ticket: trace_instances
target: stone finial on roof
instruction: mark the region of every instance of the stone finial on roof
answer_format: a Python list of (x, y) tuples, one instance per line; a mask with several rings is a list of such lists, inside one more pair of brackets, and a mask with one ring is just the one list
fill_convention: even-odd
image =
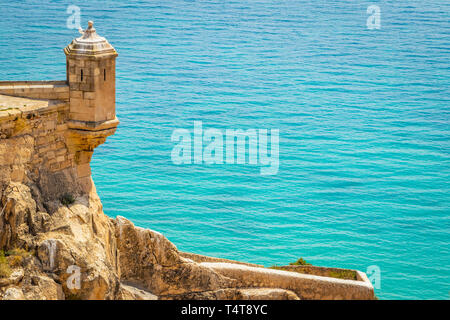
[(89, 40), (93, 41), (105, 39), (101, 37), (96, 33), (96, 29), (93, 27), (94, 23), (93, 21), (88, 21), (88, 28), (85, 30), (84, 30), (80, 28), (79, 31), (83, 36), (80, 38), (84, 40)]
[(113, 55), (117, 56), (117, 53), (104, 37), (99, 36), (96, 32), (93, 21), (89, 21), (87, 29), (83, 30), (80, 27), (79, 32), (83, 35), (75, 39), (64, 50), (67, 56), (68, 55), (89, 56), (94, 57), (94, 56), (99, 57), (107, 55)]

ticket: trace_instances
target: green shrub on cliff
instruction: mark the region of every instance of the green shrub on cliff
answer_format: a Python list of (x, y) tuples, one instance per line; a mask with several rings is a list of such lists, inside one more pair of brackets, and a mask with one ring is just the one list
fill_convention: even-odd
[[(289, 263), (290, 266), (311, 266), (313, 265), (307, 262), (302, 258), (300, 257), (297, 261)], [(274, 269), (281, 270), (285, 270), (287, 269), (285, 268), (289, 266), (283, 266), (274, 265), (268, 268)]]
[(353, 280), (357, 280), (356, 272), (352, 270), (340, 270), (338, 271), (331, 271), (329, 272), (329, 276), (335, 278)]
[(4, 251), (0, 250), (0, 278), (6, 278), (10, 276), (12, 271), (11, 270), (7, 259), (6, 259)]
[(22, 263), (24, 259), (33, 255), (33, 253), (21, 248), (18, 248), (10, 250), (6, 253), (8, 263), (10, 267), (16, 267), (22, 265)]
[(73, 204), (75, 201), (75, 199), (72, 194), (66, 193), (60, 198), (60, 202), (64, 205), (67, 206)]
[(12, 272), (11, 268), (22, 266), (24, 259), (28, 257), (31, 257), (34, 253), (21, 248), (17, 248), (7, 251), (6, 253), (2, 250), (0, 250), (0, 278), (6, 278), (10, 276)]
[(302, 258), (300, 257), (296, 262), (292, 262), (288, 264), (291, 265), (301, 265), (305, 266), (307, 265), (311, 265), (311, 264), (307, 262)]

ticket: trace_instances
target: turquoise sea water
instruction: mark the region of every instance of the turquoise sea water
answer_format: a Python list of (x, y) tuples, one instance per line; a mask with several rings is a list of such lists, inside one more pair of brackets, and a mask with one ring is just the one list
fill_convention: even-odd
[[(66, 28), (67, 5), (80, 5), (82, 27), (92, 18), (100, 35), (106, 36), (119, 53), (117, 64), (117, 114), (122, 122), (115, 135), (94, 152), (93, 176), (107, 215), (124, 215), (138, 225), (160, 231), (182, 250), (269, 265), (287, 263), (302, 257), (313, 264), (363, 270), (375, 264), (381, 271), (381, 288), (376, 290), (378, 297), (388, 299), (448, 299), (450, 288), (450, 68), (450, 2), (444, 0), (352, 1), (220, 1), (85, 1), (0, 1), (0, 80), (35, 79), (65, 79), (65, 58), (62, 50), (78, 32)], [(193, 120), (201, 120), (205, 128), (280, 129), (280, 167), (277, 176), (260, 176), (258, 167), (246, 165), (174, 165), (169, 157), (173, 146), (170, 137), (175, 128), (193, 129)], [(372, 4), (380, 5), (381, 29), (368, 31), (366, 8)]]

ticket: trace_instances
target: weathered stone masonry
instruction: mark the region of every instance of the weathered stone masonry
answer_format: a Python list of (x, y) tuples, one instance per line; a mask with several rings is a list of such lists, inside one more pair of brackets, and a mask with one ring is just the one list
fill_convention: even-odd
[(0, 93), (2, 94), (26, 98), (52, 100), (69, 101), (69, 87), (66, 81), (0, 81)]

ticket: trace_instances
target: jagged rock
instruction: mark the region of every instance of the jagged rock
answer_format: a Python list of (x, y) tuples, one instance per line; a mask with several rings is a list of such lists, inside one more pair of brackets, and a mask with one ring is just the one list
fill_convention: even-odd
[(30, 219), (30, 217), (36, 217), (36, 204), (31, 195), (28, 187), (20, 183), (11, 182), (6, 187), (1, 198), (2, 206), (2, 214), (0, 217), (0, 230), (2, 231), (0, 234), (0, 248), (4, 247), (23, 246), (32, 235), (33, 229), (37, 227), (33, 224), (34, 219)]
[(136, 227), (129, 221), (122, 217), (117, 217), (116, 222), (116, 233), (120, 265), (120, 273), (121, 279), (134, 283), (141, 283), (144, 288), (157, 295), (181, 294), (186, 292), (215, 290), (222, 287), (233, 287), (234, 281), (196, 263), (190, 262), (180, 256), (175, 246), (163, 236), (159, 233), (151, 230)]
[(5, 300), (25, 300), (25, 297), (21, 289), (13, 287), (9, 288), (5, 291), (5, 292), (2, 299)]
[(12, 284), (15, 285), (19, 283), (22, 279), (24, 275), (24, 273), (23, 269), (14, 269), (9, 276), (10, 277), (4, 278), (0, 278), (0, 287), (4, 287), (8, 286)]
[(24, 275), (24, 270), (22, 269), (15, 269), (13, 271), (9, 277), (10, 283), (15, 284), (17, 284), (23, 279)]
[(36, 275), (31, 277), (31, 282), (29, 285), (25, 285), (23, 289), (24, 290), (26, 299), (31, 300), (64, 300), (65, 296), (61, 285), (57, 283), (52, 279), (47, 276), (43, 275)]
[(156, 300), (159, 298), (155, 295), (154, 295), (147, 291), (139, 289), (135, 287), (129, 285), (121, 284), (117, 298), (119, 300)]

